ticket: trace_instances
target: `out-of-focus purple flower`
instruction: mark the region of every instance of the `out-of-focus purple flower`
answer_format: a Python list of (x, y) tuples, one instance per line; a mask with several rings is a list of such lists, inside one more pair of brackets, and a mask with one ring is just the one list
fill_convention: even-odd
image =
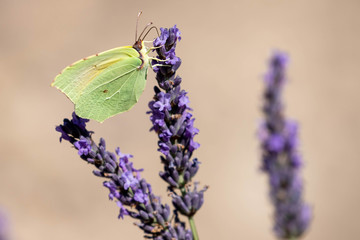
[(269, 137), (267, 140), (267, 146), (268, 150), (275, 152), (279, 152), (283, 150), (285, 144), (285, 140), (284, 140), (283, 136), (282, 136), (278, 134), (274, 134), (270, 136)]
[(0, 213), (0, 240), (8, 240), (9, 238), (9, 221), (5, 213), (1, 208)]
[(179, 220), (175, 220), (172, 224), (169, 205), (161, 203), (161, 199), (152, 193), (151, 185), (139, 174), (143, 169), (138, 170), (133, 167), (133, 162), (129, 161), (133, 156), (129, 154), (125, 154), (121, 153), (119, 148), (116, 149), (115, 153), (107, 151), (105, 140), (101, 138), (99, 144), (95, 144), (91, 137), (91, 132), (85, 129), (87, 120), (79, 117), (73, 113), (73, 120), (64, 119), (64, 124), (56, 127), (56, 130), (62, 134), (62, 139), (66, 140), (74, 145), (82, 159), (95, 166), (98, 169), (93, 171), (94, 175), (107, 179), (103, 184), (109, 191), (109, 200), (115, 200), (120, 209), (119, 212), (119, 218), (123, 218), (127, 215), (139, 221), (137, 224), (145, 233), (145, 237), (148, 238), (162, 240), (172, 239), (179, 240), (192, 240), (192, 236), (190, 231), (183, 228), (178, 228), (184, 224)]
[(302, 201), (303, 184), (300, 175), (301, 158), (297, 150), (297, 141), (298, 143), (297, 131), (298, 127), (296, 122), (285, 119), (283, 115), (283, 104), (281, 96), (283, 86), (286, 81), (286, 66), (288, 62), (288, 58), (286, 54), (280, 52), (276, 52), (271, 59), (269, 65), (269, 71), (265, 76), (265, 83), (266, 87), (264, 96), (265, 100), (263, 108), (265, 119), (264, 123), (260, 125), (259, 138), (262, 143), (262, 158), (263, 160), (262, 169), (269, 174), (270, 192), (270, 198), (275, 207), (274, 220), (274, 231), (279, 238), (286, 239), (300, 237), (307, 229), (310, 223), (312, 214), (309, 206)]

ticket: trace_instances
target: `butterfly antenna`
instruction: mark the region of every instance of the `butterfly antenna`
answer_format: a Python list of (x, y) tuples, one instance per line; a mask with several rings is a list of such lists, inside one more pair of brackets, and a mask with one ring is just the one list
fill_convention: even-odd
[(155, 29), (157, 33), (158, 37), (160, 37), (159, 31), (157, 27), (156, 26), (152, 26), (146, 33), (144, 36), (142, 40), (146, 39), (145, 38), (152, 29)]
[(138, 25), (139, 19), (142, 13), (142, 12), (141, 10), (138, 14), (136, 24), (135, 40), (135, 42), (136, 42), (138, 38), (137, 39)]
[(140, 40), (141, 38), (141, 37), (148, 27), (154, 23), (150, 22), (145, 26), (145, 27), (141, 33), (138, 39), (136, 40)]

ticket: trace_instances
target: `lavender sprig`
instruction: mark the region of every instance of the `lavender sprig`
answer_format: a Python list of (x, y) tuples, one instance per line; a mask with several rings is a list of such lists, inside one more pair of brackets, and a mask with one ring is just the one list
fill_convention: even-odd
[(303, 235), (310, 223), (311, 219), (311, 208), (302, 201), (303, 183), (299, 172), (302, 165), (302, 161), (297, 149), (298, 142), (297, 131), (298, 126), (296, 122), (284, 118), (283, 113), (283, 105), (281, 97), (282, 90), (286, 79), (286, 67), (288, 60), (287, 55), (278, 51), (272, 57), (269, 64), (269, 71), (265, 77), (265, 90), (263, 111), (266, 119), (260, 129), (260, 139), (262, 143), (262, 169), (269, 174), (270, 189), (270, 198), (275, 207), (274, 221), (275, 220), (274, 230), (277, 236), (282, 239), (295, 239)]
[(198, 171), (200, 162), (196, 158), (192, 158), (193, 151), (201, 145), (193, 140), (194, 136), (198, 134), (199, 130), (194, 127), (194, 119), (189, 106), (189, 99), (186, 91), (182, 90), (180, 85), (182, 80), (176, 73), (181, 64), (181, 59), (176, 56), (175, 51), (177, 41), (181, 39), (179, 29), (175, 26), (169, 29), (161, 28), (161, 35), (154, 40), (153, 44), (158, 55), (156, 58), (163, 61), (153, 60), (153, 67), (159, 87), (154, 87), (155, 94), (154, 99), (149, 104), (150, 111), (148, 112), (153, 125), (151, 129), (157, 133), (159, 138), (158, 144), (159, 150), (163, 155), (160, 160), (164, 165), (164, 171), (160, 172), (160, 177), (169, 184), (169, 190), (172, 192), (173, 204), (176, 210), (188, 217), (193, 233), (194, 239), (198, 239), (198, 237), (193, 219), (194, 214), (198, 211), (204, 202), (203, 193), (207, 187), (199, 191), (196, 186), (192, 191), (189, 186), (193, 178)]
[(6, 215), (4, 211), (1, 210), (0, 213), (0, 240), (8, 240), (9, 238), (9, 223)]
[(107, 179), (103, 184), (110, 191), (109, 196), (109, 200), (115, 200), (120, 209), (119, 218), (124, 218), (125, 214), (137, 220), (136, 225), (140, 227), (145, 233), (145, 238), (160, 240), (166, 240), (170, 239), (179, 240), (192, 240), (192, 235), (190, 231), (185, 229), (185, 224), (176, 217), (171, 225), (171, 213), (170, 208), (167, 204), (163, 205), (159, 197), (155, 196), (152, 192), (151, 186), (140, 174), (141, 170), (135, 169), (130, 159), (134, 156), (121, 153), (118, 147), (114, 153), (106, 150), (105, 140), (101, 138), (98, 146), (91, 138), (93, 132), (86, 130), (86, 125), (87, 119), (82, 119), (74, 113), (72, 120), (64, 119), (63, 125), (56, 126), (56, 130), (61, 133), (60, 142), (63, 138), (73, 144), (81, 158), (94, 166), (98, 169), (93, 171), (94, 175)]

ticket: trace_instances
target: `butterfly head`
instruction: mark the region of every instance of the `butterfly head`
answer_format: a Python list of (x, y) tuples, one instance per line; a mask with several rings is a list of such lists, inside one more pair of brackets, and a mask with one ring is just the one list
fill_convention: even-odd
[(134, 45), (132, 47), (139, 52), (143, 47), (143, 40), (139, 39), (134, 43)]

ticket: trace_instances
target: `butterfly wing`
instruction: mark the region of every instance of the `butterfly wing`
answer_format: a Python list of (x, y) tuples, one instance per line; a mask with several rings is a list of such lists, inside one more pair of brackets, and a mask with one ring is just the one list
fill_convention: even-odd
[(83, 89), (82, 93), (75, 104), (75, 111), (77, 115), (83, 118), (92, 119), (102, 122), (108, 118), (122, 112), (130, 110), (138, 101), (145, 87), (148, 65), (144, 64), (141, 68), (142, 60), (136, 56), (123, 59), (113, 64), (105, 69), (99, 74)]
[(103, 52), (78, 61), (65, 68), (55, 79), (51, 85), (54, 86), (60, 90), (75, 104), (76, 104), (79, 98), (86, 87), (98, 76), (109, 67), (118, 62), (130, 58), (139, 58), (139, 53), (135, 49), (130, 46), (126, 46), (124, 47), (120, 47), (108, 50)]

